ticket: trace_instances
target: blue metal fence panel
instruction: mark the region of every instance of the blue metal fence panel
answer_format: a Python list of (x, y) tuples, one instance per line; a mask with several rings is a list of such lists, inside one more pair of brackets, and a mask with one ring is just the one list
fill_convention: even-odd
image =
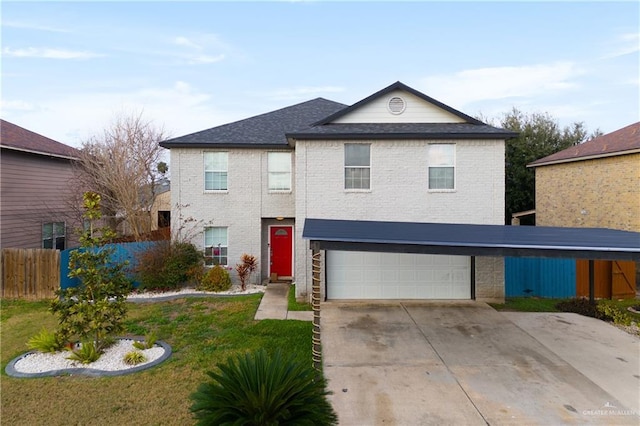
[(538, 258), (520, 258), (506, 257), (505, 262), (505, 297), (514, 297), (533, 296), (547, 298), (568, 298), (576, 296), (576, 263), (574, 259)]
[[(96, 249), (99, 250), (105, 248), (113, 248), (114, 250), (111, 256), (111, 262), (121, 262), (128, 261), (127, 272), (127, 277), (133, 281), (134, 288), (140, 284), (134, 280), (134, 275), (133, 270), (137, 264), (137, 260), (136, 255), (159, 243), (152, 241), (146, 242), (121, 243), (113, 244), (109, 244)], [(60, 261), (61, 275), (60, 273), (61, 280), (60, 287), (63, 289), (77, 286), (80, 281), (76, 278), (68, 278), (70, 253), (75, 250), (82, 250), (77, 248), (61, 251)]]

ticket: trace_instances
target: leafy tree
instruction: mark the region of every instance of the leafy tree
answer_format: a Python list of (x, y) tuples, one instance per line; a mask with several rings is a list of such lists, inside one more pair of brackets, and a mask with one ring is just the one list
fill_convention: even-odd
[(102, 245), (113, 236), (109, 228), (94, 229), (94, 222), (101, 219), (100, 204), (101, 197), (97, 194), (88, 192), (84, 194), (85, 217), (90, 225), (81, 237), (81, 249), (71, 252), (69, 263), (69, 278), (80, 278), (79, 286), (58, 290), (57, 297), (51, 304), (51, 311), (59, 317), (57, 333), (63, 341), (76, 337), (95, 346), (95, 350), (100, 353), (118, 333), (123, 331), (127, 312), (126, 297), (130, 293), (131, 285), (124, 272), (125, 263), (112, 262), (111, 258), (114, 249)]
[(114, 231), (120, 222), (126, 221), (129, 230), (136, 241), (142, 239), (142, 235), (150, 231), (151, 223), (151, 206), (155, 199), (158, 188), (155, 184), (168, 170), (167, 164), (160, 160), (163, 149), (158, 144), (167, 137), (163, 129), (156, 126), (151, 122), (143, 119), (142, 115), (120, 115), (98, 135), (92, 137), (83, 143), (76, 169), (76, 186), (85, 191), (90, 191), (100, 194), (102, 199), (101, 205), (103, 216)]
[[(504, 116), (499, 124), (502, 127), (519, 133), (519, 137), (506, 141), (505, 166), (506, 181), (505, 208), (505, 223), (509, 224), (513, 213), (535, 209), (535, 173), (534, 169), (526, 167), (529, 163), (587, 140), (587, 130), (582, 122), (577, 123), (561, 128), (556, 120), (546, 113), (535, 113), (528, 115), (515, 108)], [(601, 132), (595, 131), (591, 137), (597, 136)]]

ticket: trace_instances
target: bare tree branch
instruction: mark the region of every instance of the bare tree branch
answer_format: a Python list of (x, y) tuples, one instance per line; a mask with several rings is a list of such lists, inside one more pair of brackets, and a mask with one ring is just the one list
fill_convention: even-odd
[(156, 183), (161, 175), (156, 168), (161, 159), (163, 150), (158, 143), (168, 138), (163, 128), (155, 126), (152, 122), (143, 119), (142, 113), (118, 115), (109, 126), (102, 130), (102, 134), (92, 137), (83, 143), (80, 158), (76, 171), (77, 183), (85, 190), (91, 190), (101, 195), (103, 213), (112, 229), (116, 229), (120, 224), (125, 227), (125, 233), (131, 233), (137, 241), (152, 228), (151, 207), (157, 195)]

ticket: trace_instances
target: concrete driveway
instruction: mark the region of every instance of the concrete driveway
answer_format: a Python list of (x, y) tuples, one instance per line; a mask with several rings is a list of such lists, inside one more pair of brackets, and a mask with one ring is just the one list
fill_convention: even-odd
[(525, 424), (529, 425), (586, 424), (639, 424), (640, 354), (639, 339), (600, 321), (571, 314), (500, 313), (481, 302), (393, 302), (376, 304), (327, 302), (322, 305), (322, 336), (324, 371), (333, 394), (330, 398), (342, 425), (442, 425)]

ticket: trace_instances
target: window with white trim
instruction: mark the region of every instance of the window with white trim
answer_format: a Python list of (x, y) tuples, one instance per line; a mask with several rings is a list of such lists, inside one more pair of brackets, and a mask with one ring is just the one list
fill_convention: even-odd
[(451, 190), (455, 189), (455, 144), (429, 144), (428, 149), (428, 188), (431, 190)]
[(204, 250), (205, 264), (210, 266), (217, 265), (226, 266), (228, 263), (228, 233), (227, 227), (207, 227), (205, 230), (205, 239)]
[(44, 223), (42, 226), (42, 247), (46, 249), (51, 249), (64, 250), (66, 245), (66, 228), (64, 222), (53, 222), (49, 223)]
[(344, 144), (345, 164), (345, 189), (370, 189), (370, 144)]
[(291, 191), (291, 172), (292, 168), (291, 163), (291, 152), (268, 152), (268, 187), (270, 191)]
[(226, 191), (228, 188), (228, 184), (227, 180), (228, 176), (228, 152), (204, 152), (204, 159), (205, 189), (207, 191)]

